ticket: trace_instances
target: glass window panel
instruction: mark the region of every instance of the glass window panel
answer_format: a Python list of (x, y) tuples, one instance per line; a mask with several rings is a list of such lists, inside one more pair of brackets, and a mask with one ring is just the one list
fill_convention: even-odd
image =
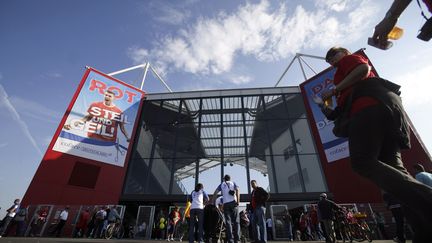
[(200, 165), (199, 170), (200, 168), (199, 177), (199, 182), (203, 184), (204, 185), (204, 189), (207, 193), (211, 195), (219, 185), (220, 185), (222, 176), (221, 175), (221, 165), (220, 158), (214, 158), (212, 159), (201, 159), (200, 161)]
[(300, 155), (299, 157), (305, 186), (307, 192), (318, 192), (327, 191), (324, 178), (320, 164), (317, 155)]
[(150, 157), (152, 145), (155, 138), (148, 127), (143, 122), (143, 126), (138, 130), (135, 141), (136, 147), (133, 156), (139, 158), (146, 158)]
[(267, 160), (261, 158), (261, 159), (257, 157), (250, 157), (249, 160), (249, 167), (250, 179), (252, 180), (256, 180), (259, 186), (265, 189), (269, 192), (275, 193), (274, 187), (274, 183), (270, 184), (270, 180), (273, 179), (269, 173), (269, 170), (271, 170), (271, 163), (270, 158), (269, 156)]
[(231, 180), (237, 184), (240, 188), (240, 193), (243, 194), (248, 193), (249, 182), (247, 180), (246, 169), (245, 164), (246, 166), (246, 161), (244, 157), (231, 157), (229, 158), (225, 158), (224, 169), (224, 174), (227, 174), (231, 176)]
[(145, 194), (146, 176), (149, 170), (149, 159), (140, 158), (134, 157), (129, 161), (127, 177), (125, 184), (124, 191), (125, 194)]
[(268, 138), (266, 126), (266, 122), (264, 121), (256, 121), (254, 126), (252, 132), (251, 131), (252, 136), (250, 139), (249, 156), (252, 157), (260, 157), (264, 155), (269, 154)]
[(173, 162), (172, 159), (154, 159), (151, 170), (151, 172), (148, 179), (149, 183), (147, 186), (147, 194), (169, 195), (169, 190), (171, 174), (172, 167), (171, 166)]
[(288, 114), (290, 118), (306, 118), (306, 112), (302, 95), (300, 94), (286, 94), (285, 97), (287, 104)]
[(290, 157), (285, 159), (284, 156), (274, 156), (274, 163), (276, 176), (275, 177), (278, 188), (278, 193), (283, 193), (302, 192), (301, 180), (299, 179), (301, 178), (299, 174), (297, 161), (295, 156)]
[(271, 95), (267, 96), (264, 96), (265, 106), (265, 108), (261, 105), (258, 110), (257, 115), (257, 119), (261, 119), (265, 120), (268, 119), (272, 120), (276, 119), (287, 119), (288, 115), (286, 107), (284, 103), (281, 95)]
[(290, 128), (290, 122), (294, 121), (292, 120), (273, 120), (271, 121), (267, 121), (266, 125), (270, 134), (270, 138), (274, 155), (283, 155), (287, 153), (287, 151), (290, 153), (295, 154), (296, 149), (292, 144), (292, 140)]
[(289, 235), (288, 230), (289, 226), (286, 219), (288, 211), (288, 207), (285, 205), (271, 205), (270, 210), (271, 208), (271, 216), (273, 224), (274, 238), (277, 239), (289, 239)]
[(177, 125), (176, 138), (176, 158), (189, 157), (200, 157), (204, 156), (204, 149), (202, 146), (198, 137), (197, 129), (194, 123), (180, 123)]
[[(188, 195), (194, 190), (195, 186), (196, 163), (196, 159), (192, 159), (188, 160), (184, 159), (185, 160), (176, 160), (176, 164), (174, 176), (174, 182), (176, 190), (173, 190), (173, 194), (184, 194)], [(180, 190), (177, 189), (182, 189)]]
[(312, 137), (309, 127), (308, 121), (305, 119), (299, 119), (294, 121), (292, 125), (294, 133), (295, 140), (297, 151), (300, 154), (306, 154), (317, 153), (315, 148), (315, 144)]
[(219, 110), (220, 108), (220, 99), (218, 98), (205, 98), (207, 99), (203, 99), (203, 105), (202, 110)]
[(241, 108), (241, 102), (240, 97), (225, 97), (227, 98), (223, 98), (223, 106), (224, 110), (231, 109), (237, 109)]

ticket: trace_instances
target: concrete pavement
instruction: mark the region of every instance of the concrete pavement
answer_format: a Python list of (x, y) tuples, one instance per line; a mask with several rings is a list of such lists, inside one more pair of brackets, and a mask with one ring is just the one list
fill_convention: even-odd
[[(120, 240), (112, 239), (108, 240), (102, 239), (96, 239), (74, 238), (33, 238), (29, 237), (25, 238), (17, 237), (4, 237), (0, 239), (0, 243), (74, 243), (72, 242), (79, 243), (108, 243), (106, 242), (113, 243), (135, 243), (139, 242), (150, 243), (164, 243), (168, 241), (158, 240), (160, 241), (152, 240), (148, 240), (124, 239)], [(292, 242), (286, 241), (269, 241), (269, 243), (324, 243), (324, 241), (296, 241)], [(390, 240), (374, 240), (373, 243), (394, 243), (394, 241)], [(409, 239), (406, 243), (412, 243)], [(185, 243), (188, 241), (182, 241)], [(341, 243), (343, 241), (337, 241)], [(172, 243), (179, 242), (176, 241)]]

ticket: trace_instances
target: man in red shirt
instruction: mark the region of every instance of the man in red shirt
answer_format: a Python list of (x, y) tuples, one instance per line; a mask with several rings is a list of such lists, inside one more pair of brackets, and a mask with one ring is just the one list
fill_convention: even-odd
[(415, 233), (413, 243), (430, 242), (429, 227), (432, 223), (432, 213), (430, 209), (432, 202), (432, 189), (415, 180), (407, 171), (402, 162), (400, 149), (409, 147), (409, 129), (400, 97), (385, 86), (382, 79), (375, 78), (367, 59), (358, 54), (351, 54), (347, 49), (340, 47), (332, 47), (326, 55), (326, 62), (337, 68), (334, 79), (335, 88), (324, 92), (322, 96), (323, 100), (329, 99), (336, 94), (338, 107), (350, 103), (348, 136), (351, 164), (354, 171), (360, 175), (374, 182), (377, 186), (393, 195), (403, 203), (407, 210)]
[[(88, 137), (100, 140), (112, 142), (116, 142), (117, 136), (117, 130), (119, 126), (128, 143), (130, 139), (126, 130), (124, 126), (124, 118), (123, 113), (113, 102), (115, 98), (114, 92), (110, 90), (106, 90), (104, 94), (104, 101), (92, 103), (87, 110), (88, 114), (79, 121), (74, 122), (74, 126), (79, 126), (80, 124), (89, 123), (87, 125)], [(69, 124), (64, 125), (64, 129), (68, 130), (71, 129), (71, 125)]]

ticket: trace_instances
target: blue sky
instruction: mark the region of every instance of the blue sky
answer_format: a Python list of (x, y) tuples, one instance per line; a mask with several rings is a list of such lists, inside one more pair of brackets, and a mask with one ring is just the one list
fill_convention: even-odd
[[(147, 1), (79, 0), (75, 1), (57, 0), (30, 1), (16, 0), (2, 0), (0, 4), (0, 116), (2, 121), (0, 131), (0, 217), (14, 198), (21, 198), (34, 174), (58, 124), (67, 107), (87, 65), (108, 73), (148, 61), (155, 67), (174, 91), (259, 87), (274, 86), (279, 77), (297, 52), (319, 56), (323, 56), (328, 48), (334, 45), (342, 45), (354, 51), (364, 47), (381, 76), (401, 84), (403, 100), (408, 114), (427, 148), (432, 152), (432, 129), (430, 125), (432, 101), (430, 97), (432, 65), (429, 58), (432, 53), (432, 44), (417, 40), (416, 35), (424, 21), (416, 4), (410, 5), (397, 24), (405, 30), (404, 36), (387, 52), (366, 46), (367, 38), (372, 35), (374, 26), (384, 15), (392, 1), (353, 0), (303, 1), (236, 1), (224, 0), (216, 1), (204, 0), (169, 1), (161, 0)], [(303, 81), (299, 67), (292, 67), (279, 86), (297, 85)], [(146, 92), (167, 92), (154, 76), (149, 74), (144, 87)], [(115, 77), (139, 87), (142, 72), (135, 71)], [(328, 67), (323, 61), (305, 59), (318, 71)]]

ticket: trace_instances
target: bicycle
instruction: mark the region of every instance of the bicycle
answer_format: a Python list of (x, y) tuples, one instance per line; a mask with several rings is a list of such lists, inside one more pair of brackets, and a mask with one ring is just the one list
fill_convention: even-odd
[(372, 242), (372, 231), (366, 221), (366, 215), (357, 214), (355, 217), (358, 221), (349, 225), (350, 229), (350, 237), (351, 235), (350, 242), (354, 240), (360, 242), (367, 240), (368, 242)]
[(112, 222), (108, 224), (107, 228), (104, 235), (105, 239), (110, 239), (113, 237), (119, 239), (123, 238), (124, 230), (119, 220), (115, 221), (117, 222)]

